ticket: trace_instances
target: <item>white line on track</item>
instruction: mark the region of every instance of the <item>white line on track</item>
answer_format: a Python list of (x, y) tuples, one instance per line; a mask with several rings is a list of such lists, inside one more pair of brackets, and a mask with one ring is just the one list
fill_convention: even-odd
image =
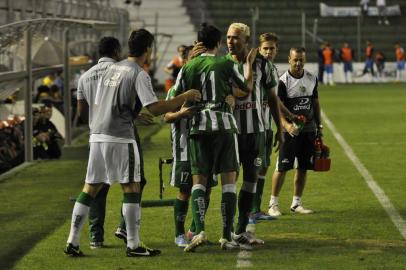
[(248, 268), (253, 266), (253, 265), (250, 259), (252, 256), (252, 252), (243, 250), (239, 252), (237, 256), (237, 263), (236, 267), (239, 268)]
[(368, 186), (374, 194), (394, 224), (397, 228), (404, 239), (406, 239), (406, 222), (401, 216), (384, 192), (374, 179), (370, 173), (355, 154), (350, 145), (346, 142), (342, 136), (337, 130), (334, 125), (323, 111), (321, 111), (322, 118), (344, 151), (347, 156), (352, 162), (358, 171), (363, 177)]

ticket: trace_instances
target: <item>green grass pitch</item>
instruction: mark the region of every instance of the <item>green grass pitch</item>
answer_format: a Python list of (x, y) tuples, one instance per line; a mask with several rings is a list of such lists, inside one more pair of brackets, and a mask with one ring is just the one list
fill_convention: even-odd
[[(332, 155), (332, 170), (326, 173), (310, 172), (303, 199), (306, 206), (315, 210), (315, 214), (306, 216), (294, 215), (288, 212), (292, 195), (292, 172), (287, 175), (280, 199), (280, 205), (284, 215), (275, 221), (257, 223), (257, 235), (266, 241), (265, 245), (256, 247), (253, 252), (221, 251), (218, 244), (202, 247), (192, 254), (186, 254), (174, 245), (173, 209), (169, 207), (143, 208), (141, 238), (147, 245), (162, 249), (162, 255), (154, 258), (125, 258), (125, 247), (113, 234), (118, 222), (121, 198), (121, 190), (118, 184), (110, 190), (105, 228), (105, 249), (89, 250), (87, 224), (82, 232), (81, 247), (86, 256), (82, 258), (68, 258), (62, 252), (68, 235), (72, 206), (71, 197), (76, 197), (82, 187), (86, 169), (87, 153), (86, 136), (82, 137), (75, 146), (65, 149), (64, 160), (39, 162), (11, 176), (0, 180), (0, 269), (93, 269), (144, 269), (233, 269), (239, 266), (255, 269), (406, 269), (406, 242), (354, 166), (325, 125), (324, 134), (325, 142), (330, 146)], [(328, 87), (320, 87), (319, 94), (322, 108), (388, 197), (402, 218), (406, 220), (406, 165), (405, 161), (406, 145), (406, 86), (402, 84), (377, 84)], [(145, 169), (148, 182), (143, 200), (158, 200), (158, 157), (171, 157), (169, 127), (157, 125), (141, 128), (145, 160)], [(220, 199), (220, 188), (213, 189), (212, 198), (206, 220), (206, 231), (210, 240), (216, 244), (221, 232)], [(267, 209), (270, 193), (270, 172), (266, 179), (262, 208)], [(164, 199), (174, 198), (177, 191), (165, 181)], [(165, 167), (164, 175), (167, 181), (169, 174), (169, 168)]]

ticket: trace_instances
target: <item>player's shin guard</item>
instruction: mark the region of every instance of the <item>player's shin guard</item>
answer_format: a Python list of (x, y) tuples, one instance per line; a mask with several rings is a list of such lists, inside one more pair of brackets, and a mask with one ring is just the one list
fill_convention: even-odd
[(188, 209), (188, 200), (186, 201), (176, 199), (174, 205), (174, 211), (175, 231), (175, 236), (177, 236), (181, 235), (185, 233), (184, 224)]
[(200, 184), (194, 184), (192, 188), (192, 192), (191, 196), (192, 200), (191, 205), (192, 203), (192, 215), (196, 228), (195, 233), (197, 234), (204, 230), (204, 222), (206, 206), (205, 199), (206, 187)]
[(75, 203), (72, 213), (72, 220), (71, 224), (70, 233), (67, 242), (68, 243), (72, 244), (74, 246), (78, 246), (79, 244), (80, 233), (84, 223), (88, 215), (90, 206), (93, 200), (93, 199), (89, 194), (82, 192), (81, 192), (78, 197)]
[(126, 225), (127, 237), (127, 248), (134, 249), (138, 247), (140, 242), (139, 236), (140, 222), (141, 216), (140, 197), (140, 193), (124, 193), (123, 206), (123, 214)]
[(256, 192), (254, 196), (251, 212), (252, 213), (256, 213), (260, 211), (262, 199), (263, 189), (264, 188), (265, 176), (258, 176), (258, 179), (256, 187)]
[(223, 221), (223, 238), (228, 239), (226, 240), (231, 241), (231, 232), (234, 220), (235, 213), (236, 209), (236, 185), (234, 184), (226, 184), (222, 186), (222, 190), (221, 209)]
[(237, 227), (235, 232), (237, 235), (242, 233), (246, 231), (246, 227), (248, 223), (249, 219), (249, 216), (254, 196), (256, 192), (256, 183), (255, 183), (244, 181), (241, 188), (238, 198), (238, 207), (239, 213)]

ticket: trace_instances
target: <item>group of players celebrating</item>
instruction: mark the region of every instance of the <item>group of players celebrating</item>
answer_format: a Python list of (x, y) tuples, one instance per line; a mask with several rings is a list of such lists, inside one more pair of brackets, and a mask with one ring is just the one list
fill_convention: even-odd
[[(150, 61), (153, 36), (143, 29), (132, 32), (129, 41), (129, 58), (120, 62), (110, 64), (93, 77), (97, 82), (82, 91), (90, 93), (77, 99), (88, 106), (93, 119), (89, 119), (90, 131), (90, 155), (85, 185), (74, 206), (70, 233), (65, 250), (66, 254), (73, 256), (83, 255), (79, 248), (79, 234), (94, 199), (104, 183), (120, 182), (123, 188), (124, 196), (122, 210), (124, 224), (115, 235), (124, 238), (127, 244), (127, 256), (152, 256), (160, 254), (159, 250), (148, 248), (139, 239), (142, 184), (142, 159), (134, 130), (133, 121), (142, 106), (155, 115), (164, 114), (164, 120), (171, 124), (173, 164), (170, 183), (180, 189), (174, 204), (175, 234), (175, 244), (189, 253), (208, 242), (205, 230), (205, 216), (210, 200), (210, 190), (217, 184), (216, 175), (221, 175), (221, 212), (223, 220), (222, 235), (219, 242), (223, 250), (240, 249), (252, 250), (254, 245), (265, 243), (246, 227), (250, 221), (272, 219), (281, 214), (278, 202), (278, 197), (287, 171), (296, 166), (294, 197), (290, 210), (296, 213), (308, 214), (313, 212), (303, 207), (301, 199), (306, 180), (306, 171), (313, 168), (313, 146), (316, 134), (320, 134), (321, 126), (316, 77), (304, 69), (306, 49), (299, 47), (291, 48), (289, 58), (290, 67), (280, 78), (273, 62), (278, 50), (278, 37), (270, 32), (259, 36), (259, 48), (249, 50), (250, 30), (246, 24), (232, 23), (227, 30), (227, 45), (229, 53), (225, 56), (218, 56), (222, 37), (221, 31), (212, 25), (202, 24), (197, 36), (197, 44), (192, 50), (185, 50), (186, 63), (179, 72), (175, 85), (170, 89), (166, 101), (158, 101), (152, 89), (150, 78), (142, 69), (144, 63)], [(277, 146), (279, 155), (272, 181), (272, 194), (268, 213), (261, 212), (260, 208), (266, 173), (269, 166), (273, 146)], [(193, 222), (188, 232), (185, 231), (185, 221), (190, 199)], [(241, 187), (237, 197), (236, 183), (241, 165), (243, 169)], [(276, 125), (275, 144), (271, 127), (272, 118)], [(233, 226), (237, 207), (238, 211), (237, 225)]]

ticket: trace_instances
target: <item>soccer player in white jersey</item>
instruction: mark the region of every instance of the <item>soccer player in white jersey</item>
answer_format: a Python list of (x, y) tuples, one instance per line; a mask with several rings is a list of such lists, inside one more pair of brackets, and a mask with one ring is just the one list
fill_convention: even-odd
[(313, 169), (313, 150), (316, 133), (320, 131), (321, 127), (320, 108), (317, 86), (318, 86), (317, 79), (314, 75), (304, 69), (304, 65), (306, 61), (306, 53), (304, 48), (300, 47), (295, 47), (290, 50), (289, 59), (289, 69), (280, 77), (278, 89), (278, 96), (287, 109), (296, 115), (303, 115), (306, 119), (303, 129), (297, 134), (293, 133), (286, 124), (284, 132), (285, 142), (280, 148), (279, 155), (275, 171), (272, 178), (272, 193), (270, 202), (269, 215), (276, 216), (282, 215), (279, 206), (278, 199), (285, 177), (287, 171), (292, 169), (297, 158), (297, 165), (294, 180), (294, 194), (290, 210), (295, 213), (309, 214), (314, 212), (303, 207), (301, 199), (306, 182), (307, 170)]
[[(246, 248), (250, 244), (264, 243), (263, 241), (254, 237), (250, 232), (246, 232), (246, 230), (257, 185), (258, 173), (260, 169), (265, 161), (265, 144), (266, 138), (263, 112), (262, 107), (265, 97), (270, 104), (271, 110), (278, 128), (278, 134), (281, 134), (280, 129), (280, 121), (279, 106), (275, 91), (276, 82), (273, 73), (271, 63), (265, 59), (262, 55), (258, 54), (252, 66), (254, 79), (254, 89), (246, 97), (237, 99), (234, 114), (239, 128), (238, 141), (238, 145), (241, 164), (243, 168), (243, 183), (238, 198), (238, 212), (239, 210), (238, 222), (234, 233), (233, 238), (241, 247)], [(244, 63), (248, 52), (248, 43), (250, 36), (250, 30), (248, 26), (242, 23), (232, 23), (229, 27), (227, 34), (227, 45), (230, 53), (225, 57), (239, 64), (242, 68), (246, 69), (249, 63)]]
[[(120, 60), (121, 48), (119, 41), (113, 37), (104, 37), (99, 41), (98, 50), (100, 58), (97, 64), (84, 73), (79, 79), (77, 92), (78, 108), (78, 112), (82, 120), (89, 123), (89, 128), (93, 118), (94, 104), (94, 100), (96, 93), (98, 82), (102, 75), (110, 65)], [(93, 249), (103, 247), (104, 237), (104, 224), (105, 216), (106, 198), (110, 185), (106, 184), (105, 183), (95, 198), (90, 208), (89, 217), (90, 247)]]
[(201, 96), (200, 92), (196, 90), (190, 90), (168, 101), (159, 101), (153, 91), (150, 77), (142, 68), (144, 64), (150, 62), (151, 55), (154, 38), (152, 34), (143, 28), (132, 32), (128, 41), (129, 55), (127, 59), (110, 66), (100, 79), (95, 99), (94, 111), (91, 125), (90, 152), (86, 178), (83, 190), (78, 197), (73, 209), (70, 233), (64, 250), (65, 254), (72, 256), (83, 256), (79, 248), (80, 233), (89, 212), (89, 207), (100, 189), (104, 183), (120, 182), (123, 190), (123, 215), (126, 223), (127, 239), (126, 255), (130, 257), (141, 256), (152, 256), (159, 255), (161, 251), (146, 247), (140, 240), (139, 232), (141, 215), (140, 202), (140, 161), (139, 154), (135, 140), (133, 121), (143, 106), (154, 115), (158, 115), (174, 110), (187, 101), (194, 102), (200, 100)]

